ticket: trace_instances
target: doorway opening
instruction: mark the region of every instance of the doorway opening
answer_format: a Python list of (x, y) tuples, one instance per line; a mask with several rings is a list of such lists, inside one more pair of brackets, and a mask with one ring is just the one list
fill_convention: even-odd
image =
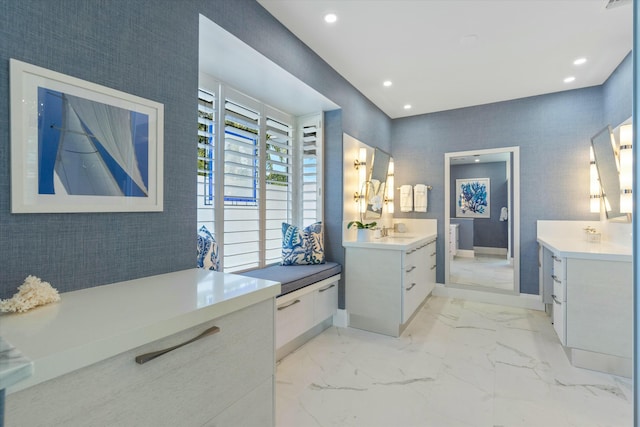
[(445, 286), (504, 293), (518, 294), (520, 287), (520, 272), (519, 263), (520, 244), (519, 146), (491, 149), (445, 153)]

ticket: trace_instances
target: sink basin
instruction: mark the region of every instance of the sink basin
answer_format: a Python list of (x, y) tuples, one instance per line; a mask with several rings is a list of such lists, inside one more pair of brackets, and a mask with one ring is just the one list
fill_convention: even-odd
[(394, 240), (410, 240), (415, 238), (415, 236), (411, 235), (391, 235), (383, 238), (383, 239)]

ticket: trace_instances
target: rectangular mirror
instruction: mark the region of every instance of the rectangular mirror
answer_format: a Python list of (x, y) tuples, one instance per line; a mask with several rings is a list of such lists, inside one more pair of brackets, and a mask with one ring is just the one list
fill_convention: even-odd
[(593, 150), (601, 187), (601, 193), (605, 202), (605, 211), (608, 219), (626, 219), (627, 215), (621, 212), (620, 201), (620, 186), (619, 169), (618, 150), (611, 126), (607, 126), (591, 138), (591, 142)]
[(371, 162), (370, 173), (369, 178), (366, 183), (366, 191), (363, 192), (366, 198), (366, 208), (363, 215), (364, 219), (377, 219), (381, 218), (384, 199), (386, 192), (386, 183), (390, 158), (389, 154), (377, 148), (376, 147)]

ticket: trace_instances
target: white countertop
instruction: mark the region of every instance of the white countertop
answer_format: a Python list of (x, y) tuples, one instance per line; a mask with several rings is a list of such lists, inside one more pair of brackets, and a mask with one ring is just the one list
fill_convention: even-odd
[(23, 354), (1, 337), (0, 338), (0, 390), (5, 389), (31, 376), (33, 372), (33, 363), (28, 359), (22, 355)]
[(598, 243), (591, 243), (586, 241), (584, 237), (580, 238), (575, 238), (559, 237), (547, 235), (537, 235), (538, 242), (553, 251), (557, 256), (570, 258), (593, 259), (609, 261), (615, 261), (632, 262), (632, 248), (630, 247), (605, 241)]
[(377, 239), (373, 239), (369, 241), (343, 241), (343, 246), (348, 247), (363, 248), (389, 250), (407, 250), (419, 244), (429, 242), (435, 240), (437, 237), (437, 233), (422, 234), (408, 233), (392, 233), (391, 235)]
[(276, 282), (194, 268), (186, 270), (85, 289), (61, 294), (60, 302), (36, 308), (28, 313), (0, 314), (0, 336), (33, 362), (34, 375), (10, 388), (9, 392), (17, 391), (105, 359), (276, 296), (280, 293), (280, 283)]

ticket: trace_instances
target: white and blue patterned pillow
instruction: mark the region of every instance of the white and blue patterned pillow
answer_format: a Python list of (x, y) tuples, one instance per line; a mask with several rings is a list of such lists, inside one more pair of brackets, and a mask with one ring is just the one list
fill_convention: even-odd
[(300, 228), (286, 223), (282, 223), (282, 232), (283, 236), (282, 249), (282, 265), (297, 265), (320, 264), (325, 263), (324, 246), (322, 228), (322, 222), (317, 222), (300, 230)]
[(197, 241), (197, 267), (212, 270), (219, 271), (220, 267), (220, 262), (218, 254), (218, 245), (215, 239), (206, 227), (204, 225), (198, 230)]

